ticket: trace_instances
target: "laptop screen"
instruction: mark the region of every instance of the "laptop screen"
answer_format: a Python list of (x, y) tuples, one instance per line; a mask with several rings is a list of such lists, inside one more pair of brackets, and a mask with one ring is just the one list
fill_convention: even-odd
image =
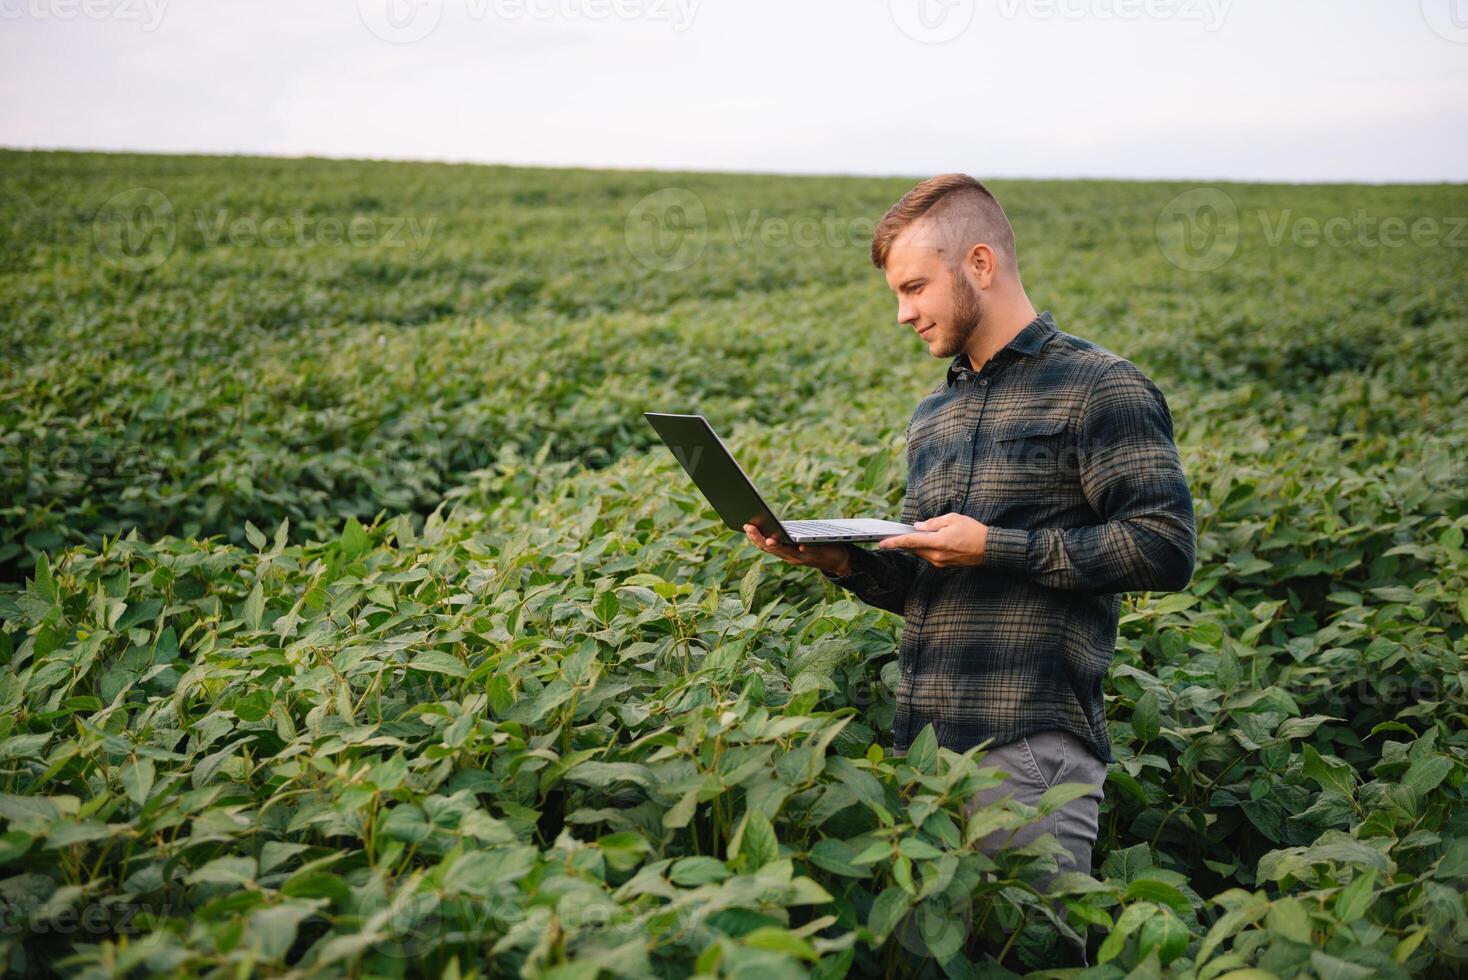
[(755, 523), (769, 536), (783, 531), (777, 518), (703, 416), (656, 413), (643, 414), (727, 526), (741, 533), (745, 523)]

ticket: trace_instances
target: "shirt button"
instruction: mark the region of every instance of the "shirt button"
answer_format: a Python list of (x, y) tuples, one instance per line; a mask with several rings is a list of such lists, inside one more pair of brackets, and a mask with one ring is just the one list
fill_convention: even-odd
[(988, 386), (988, 379), (981, 379), (979, 383), (984, 386)]

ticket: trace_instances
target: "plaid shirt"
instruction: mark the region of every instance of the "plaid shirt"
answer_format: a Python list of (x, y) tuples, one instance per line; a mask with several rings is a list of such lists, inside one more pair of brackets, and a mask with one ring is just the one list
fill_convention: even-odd
[(993, 737), (993, 747), (1042, 730), (1062, 728), (1082, 739), (1101, 760), (1113, 761), (1104, 709), (1103, 680), (1114, 655), (1121, 591), (1182, 591), (1193, 576), (1196, 532), (1192, 500), (1176, 447), (1170, 413), (1160, 389), (1131, 362), (1098, 345), (1058, 330), (1046, 310), (976, 372), (963, 352), (952, 360), (945, 380), (920, 402), (907, 428), (908, 481), (900, 519), (909, 523), (955, 511), (989, 526), (984, 562), (977, 566), (938, 568), (911, 553), (849, 546), (852, 566), (847, 576), (824, 575), (863, 601), (904, 617), (893, 741), (902, 750), (930, 722), (941, 745), (960, 752)]

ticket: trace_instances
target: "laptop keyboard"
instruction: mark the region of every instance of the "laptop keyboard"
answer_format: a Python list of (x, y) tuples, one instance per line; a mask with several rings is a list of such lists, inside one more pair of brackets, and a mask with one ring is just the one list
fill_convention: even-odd
[(846, 535), (853, 533), (850, 527), (822, 521), (802, 520), (782, 521), (783, 526), (788, 530), (803, 534), (819, 534)]

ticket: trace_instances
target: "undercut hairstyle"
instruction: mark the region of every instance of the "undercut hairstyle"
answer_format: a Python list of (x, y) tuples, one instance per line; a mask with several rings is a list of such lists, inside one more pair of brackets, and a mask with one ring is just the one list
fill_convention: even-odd
[(963, 173), (949, 173), (933, 177), (915, 186), (888, 210), (875, 229), (871, 250), (871, 260), (878, 269), (884, 268), (894, 240), (909, 227), (921, 220), (931, 241), (950, 270), (955, 270), (975, 244), (982, 242), (990, 246), (1017, 275), (1018, 263), (1013, 229), (1003, 209), (992, 193), (978, 180)]

